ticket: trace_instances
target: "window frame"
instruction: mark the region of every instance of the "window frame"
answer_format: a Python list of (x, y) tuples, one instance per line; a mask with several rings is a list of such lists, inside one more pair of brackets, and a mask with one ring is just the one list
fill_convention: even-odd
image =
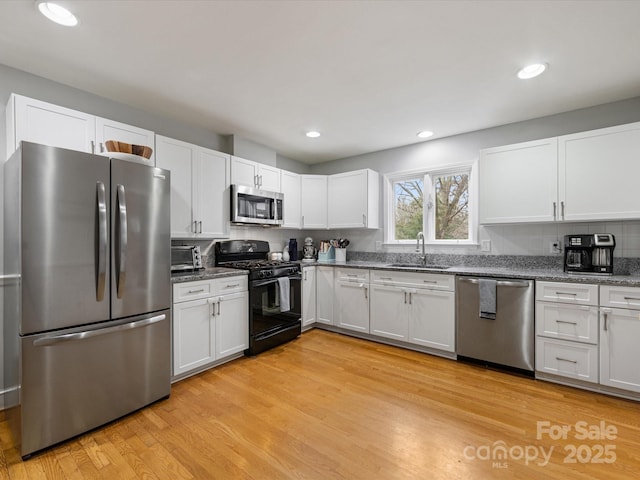
[[(384, 175), (384, 220), (383, 224), (384, 232), (383, 237), (385, 246), (415, 246), (416, 239), (399, 240), (395, 239), (395, 208), (394, 183), (401, 181), (423, 177), (425, 203), (423, 207), (423, 232), (425, 232), (425, 242), (430, 245), (463, 246), (478, 245), (478, 188), (477, 159), (470, 162), (466, 162), (405, 171), (391, 172)], [(468, 193), (469, 197), (468, 218), (469, 238), (462, 240), (445, 239), (439, 240), (435, 238), (435, 204), (431, 209), (428, 204), (433, 203), (435, 188), (435, 180), (438, 176), (466, 173), (469, 177)]]

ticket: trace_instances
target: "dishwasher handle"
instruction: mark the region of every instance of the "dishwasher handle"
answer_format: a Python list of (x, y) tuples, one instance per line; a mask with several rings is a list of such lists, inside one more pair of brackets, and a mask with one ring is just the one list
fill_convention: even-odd
[[(525, 288), (530, 286), (530, 281), (506, 280), (498, 280), (497, 283), (498, 286), (515, 287)], [(471, 278), (459, 277), (459, 281), (469, 283), (475, 284), (479, 284), (479, 279)]]

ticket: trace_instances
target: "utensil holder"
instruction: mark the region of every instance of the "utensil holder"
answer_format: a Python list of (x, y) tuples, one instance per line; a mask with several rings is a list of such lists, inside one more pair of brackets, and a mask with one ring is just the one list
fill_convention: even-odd
[(338, 263), (346, 263), (346, 248), (335, 248), (335, 262)]
[(318, 252), (318, 262), (335, 262), (336, 260), (335, 250), (333, 246), (330, 246), (328, 251), (326, 252)]

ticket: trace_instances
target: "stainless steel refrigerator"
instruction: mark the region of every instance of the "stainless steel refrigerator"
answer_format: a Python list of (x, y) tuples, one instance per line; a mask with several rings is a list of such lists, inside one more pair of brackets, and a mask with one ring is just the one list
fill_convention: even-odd
[(170, 177), (168, 171), (132, 162), (25, 142), (5, 164), (4, 206), (5, 272), (16, 280), (5, 288), (4, 336), (5, 348), (5, 395), (8, 417), (22, 457), (106, 423), (169, 395), (170, 391)]

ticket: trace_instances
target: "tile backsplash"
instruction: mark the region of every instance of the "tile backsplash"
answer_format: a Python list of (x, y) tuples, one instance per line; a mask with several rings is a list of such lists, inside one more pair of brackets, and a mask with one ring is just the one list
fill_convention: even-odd
[[(488, 252), (481, 251), (480, 245), (426, 245), (427, 252), (431, 254), (470, 255), (552, 256), (560, 257), (563, 253), (551, 253), (550, 244), (554, 242), (562, 243), (564, 235), (587, 233), (612, 233), (616, 239), (615, 257), (640, 258), (640, 221), (619, 221), (613, 222), (538, 224), (518, 225), (483, 226), (479, 227), (479, 244), (484, 240), (490, 240), (491, 248)], [(321, 240), (339, 237), (344, 237), (350, 240), (349, 251), (387, 253), (413, 253), (415, 249), (415, 242), (408, 245), (384, 245), (382, 230), (363, 230), (359, 229), (302, 231), (278, 228), (267, 228), (252, 226), (231, 226), (230, 239), (253, 239), (269, 241), (271, 251), (281, 251), (291, 238), (296, 238), (301, 251), (305, 237), (312, 237), (316, 248)], [(213, 265), (213, 243), (217, 240), (191, 240), (177, 241), (173, 240), (174, 244), (200, 244), (206, 265)]]
[[(432, 253), (464, 255), (520, 255), (543, 256), (561, 256), (563, 253), (552, 253), (550, 245), (555, 242), (562, 243), (565, 235), (588, 233), (612, 233), (616, 239), (615, 257), (640, 257), (640, 221), (618, 221), (612, 222), (536, 224), (483, 226), (479, 228), (478, 245), (426, 245), (427, 252)], [(355, 251), (397, 253), (403, 253), (415, 250), (415, 242), (408, 245), (384, 245), (382, 230), (369, 231), (363, 230), (341, 230), (339, 231), (322, 231), (310, 232), (314, 240), (330, 236), (348, 237), (351, 242), (349, 249)], [(481, 251), (480, 243), (484, 240), (490, 240), (490, 251)]]

